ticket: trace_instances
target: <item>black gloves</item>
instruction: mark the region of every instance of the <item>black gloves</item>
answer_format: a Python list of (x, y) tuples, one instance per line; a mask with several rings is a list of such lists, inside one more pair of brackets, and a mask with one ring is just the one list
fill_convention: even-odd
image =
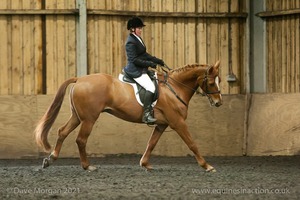
[(159, 59), (157, 59), (157, 64), (161, 65), (162, 66), (166, 65), (165, 64), (163, 60)]
[(156, 58), (154, 59), (151, 61), (150, 60), (151, 64), (149, 66), (153, 68), (156, 68), (157, 63), (158, 64), (162, 66), (166, 65), (165, 64), (163, 60)]
[(151, 62), (150, 67), (155, 68), (156, 68), (156, 66), (157, 64), (153, 62)]

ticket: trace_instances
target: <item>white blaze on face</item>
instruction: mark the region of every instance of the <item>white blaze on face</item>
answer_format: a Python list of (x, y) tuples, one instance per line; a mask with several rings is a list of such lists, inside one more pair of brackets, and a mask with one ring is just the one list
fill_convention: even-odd
[(215, 82), (219, 91), (220, 91), (219, 82), (219, 77), (217, 75), (215, 78)]

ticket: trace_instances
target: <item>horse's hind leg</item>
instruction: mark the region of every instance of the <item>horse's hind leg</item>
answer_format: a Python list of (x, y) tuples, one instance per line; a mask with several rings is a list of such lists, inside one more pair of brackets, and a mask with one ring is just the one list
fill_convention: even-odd
[(92, 130), (93, 126), (95, 122), (91, 122), (91, 121), (86, 120), (81, 122), (83, 123), (82, 124), (77, 138), (76, 141), (79, 150), (81, 163), (82, 167), (86, 170), (92, 171), (96, 170), (96, 167), (92, 166), (90, 166), (90, 164), (87, 158), (86, 150), (86, 146), (87, 140)]
[(45, 168), (47, 167), (58, 158), (62, 145), (65, 139), (80, 123), (80, 121), (77, 116), (75, 112), (73, 111), (71, 116), (67, 123), (58, 130), (58, 136), (55, 147), (51, 154), (50, 153), (49, 157), (45, 158), (43, 162), (43, 168)]
[(148, 142), (147, 147), (140, 161), (140, 166), (144, 167), (148, 170), (151, 170), (152, 168), (150, 164), (149, 165), (149, 161), (151, 153), (155, 147), (161, 136), (164, 131), (168, 126), (169, 125), (157, 125), (154, 129), (150, 138)]

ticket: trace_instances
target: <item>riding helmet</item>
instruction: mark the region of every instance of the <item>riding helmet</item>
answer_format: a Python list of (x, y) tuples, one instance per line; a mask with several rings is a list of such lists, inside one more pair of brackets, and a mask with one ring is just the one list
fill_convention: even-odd
[(138, 17), (132, 17), (132, 18), (128, 20), (127, 25), (127, 29), (130, 30), (132, 28), (143, 27), (147, 25), (144, 25), (143, 21)]

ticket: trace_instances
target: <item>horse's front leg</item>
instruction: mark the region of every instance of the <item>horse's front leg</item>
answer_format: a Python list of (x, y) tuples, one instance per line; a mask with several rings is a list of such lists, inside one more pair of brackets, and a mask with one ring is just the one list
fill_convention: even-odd
[(193, 141), (191, 136), (188, 130), (188, 128), (184, 120), (183, 122), (179, 123), (177, 123), (175, 127), (172, 128), (179, 134), (179, 135), (189, 148), (194, 154), (197, 161), (200, 166), (204, 168), (207, 172), (216, 172), (216, 170), (212, 166), (208, 164), (205, 160), (200, 154), (197, 146), (195, 142)]
[(151, 153), (155, 147), (161, 136), (164, 131), (168, 126), (169, 125), (157, 125), (153, 130), (153, 131), (147, 145), (147, 147), (140, 161), (140, 166), (144, 167), (148, 170), (151, 170), (152, 168), (152, 167), (149, 163), (149, 161)]

